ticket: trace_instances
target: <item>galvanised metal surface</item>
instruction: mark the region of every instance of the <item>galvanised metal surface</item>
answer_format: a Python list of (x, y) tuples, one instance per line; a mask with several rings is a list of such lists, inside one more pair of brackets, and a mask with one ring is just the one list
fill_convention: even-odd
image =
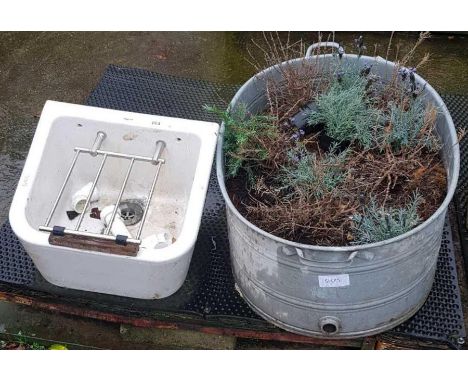
[[(448, 176), (447, 196), (437, 211), (426, 221), (407, 233), (385, 241), (365, 245), (342, 247), (328, 247), (302, 244), (279, 238), (253, 225), (238, 212), (230, 199), (225, 186), (223, 143), (223, 133), (219, 137), (217, 155), (217, 172), (219, 184), (227, 206), (227, 220), (233, 270), (238, 287), (244, 298), (259, 315), (281, 328), (297, 333), (322, 338), (351, 338), (374, 334), (393, 328), (409, 318), (424, 304), (433, 283), (446, 213), (456, 187), (459, 169), (459, 151), (456, 132), (448, 110), (440, 97), (428, 83), (424, 93), (425, 100), (433, 102), (440, 110), (437, 122), (437, 130), (443, 143), (442, 155)], [(303, 70), (306, 65), (314, 63), (328, 67), (336, 57), (329, 54), (288, 61), (267, 69), (247, 81), (236, 94), (230, 105), (232, 109), (244, 104), (249, 112), (256, 113), (267, 107), (266, 90), (267, 81), (283, 82), (282, 72), (278, 67), (288, 66)], [(352, 55), (344, 55), (342, 65), (372, 66), (372, 71), (384, 78), (390, 78), (395, 65), (383, 59)], [(421, 77), (415, 76), (419, 86), (424, 86), (425, 82)]]
[[(78, 313), (81, 308), (98, 310), (104, 314), (116, 314), (148, 318), (164, 316), (167, 321), (193, 318), (211, 325), (215, 324), (224, 328), (240, 329), (272, 332), (272, 326), (254, 313), (235, 290), (229, 255), (229, 248), (224, 201), (214, 171), (211, 177), (200, 230), (188, 276), (179, 293), (164, 300), (145, 301), (60, 288), (47, 283), (40, 275), (6, 222), (0, 231), (0, 290), (21, 290), (23, 294), (52, 300), (57, 303), (72, 304)], [(110, 66), (87, 102), (91, 105), (138, 112), (145, 112), (180, 117), (213, 120), (213, 116), (205, 114), (202, 108), (204, 104), (216, 104), (220, 107), (224, 106), (222, 99), (230, 100), (238, 87), (219, 85), (149, 72), (145, 70)], [(437, 264), (435, 282), (426, 302), (418, 313), (394, 329), (400, 334), (422, 340), (435, 340), (456, 345), (458, 338), (463, 338), (465, 334), (455, 262), (455, 255), (451, 243), (450, 228), (447, 224), (443, 234), (443, 242)], [(467, 117), (468, 110), (454, 108), (451, 112), (456, 121)], [(458, 106), (448, 102), (449, 107)]]

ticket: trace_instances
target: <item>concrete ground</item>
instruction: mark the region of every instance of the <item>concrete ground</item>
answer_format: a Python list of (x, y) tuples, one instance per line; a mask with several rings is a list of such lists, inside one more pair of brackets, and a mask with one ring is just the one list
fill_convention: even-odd
[[(225, 83), (240, 84), (254, 74), (256, 70), (246, 61), (248, 48), (255, 50), (250, 40), (262, 41), (261, 33), (231, 32), (145, 32), (93, 33), (73, 32), (29, 33), (0, 33), (0, 224), (7, 218), (9, 206), (44, 102), (49, 99), (82, 104), (98, 81), (105, 67), (110, 64), (138, 67), (169, 74)], [(195, 333), (192, 342), (183, 342), (191, 336), (183, 332), (178, 340), (170, 334), (154, 334), (151, 341), (139, 341), (140, 332), (134, 333), (132, 328), (124, 328), (109, 324), (68, 318), (39, 312), (7, 303), (0, 303), (0, 333), (13, 334), (28, 327), (28, 332), (52, 341), (62, 340), (79, 346), (116, 347), (205, 347), (224, 348), (261, 346), (255, 343), (220, 337), (199, 339)], [(419, 72), (440, 92), (468, 94), (468, 36), (438, 34), (424, 43), (417, 55), (421, 58), (424, 51), (431, 53), (431, 62)], [(390, 33), (364, 33), (368, 52), (385, 56)], [(398, 51), (400, 56), (417, 40), (417, 34), (397, 33), (394, 37), (390, 58)], [(348, 51), (352, 50), (352, 42), (360, 33), (337, 33), (335, 40), (342, 42)], [(317, 40), (316, 33), (310, 32), (292, 33), (291, 42), (302, 38), (306, 45)]]

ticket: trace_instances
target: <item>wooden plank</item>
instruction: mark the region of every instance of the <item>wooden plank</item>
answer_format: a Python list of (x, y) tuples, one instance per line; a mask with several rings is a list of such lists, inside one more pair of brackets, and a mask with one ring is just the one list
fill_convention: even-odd
[(4, 291), (0, 290), (0, 301), (6, 301), (32, 307), (37, 309), (119, 324), (125, 324), (144, 328), (193, 330), (209, 334), (225, 335), (240, 338), (268, 341), (278, 341), (286, 343), (297, 343), (318, 346), (326, 346), (340, 349), (344, 348), (384, 350), (397, 349), (451, 349), (452, 347), (445, 343), (437, 341), (422, 340), (405, 336), (386, 333), (371, 337), (352, 339), (321, 339), (304, 336), (284, 331), (278, 328), (268, 329), (234, 325), (224, 322), (215, 322), (197, 317), (192, 317), (167, 313), (163, 316), (156, 318), (142, 314), (137, 316), (94, 309), (67, 302), (63, 303), (35, 296), (27, 296), (19, 290)]
[(69, 304), (42, 301), (44, 300), (19, 294), (0, 291), (0, 301), (7, 301), (39, 309), (87, 318), (95, 319), (108, 322), (120, 324), (126, 324), (138, 327), (145, 328), (194, 330), (202, 333), (219, 335), (232, 336), (240, 338), (287, 342), (334, 347), (339, 348), (352, 348), (359, 349), (362, 345), (362, 339), (347, 339), (335, 340), (319, 339), (296, 334), (284, 331), (276, 328), (271, 331), (266, 331), (255, 329), (229, 327), (215, 326), (210, 322), (194, 322), (190, 320), (184, 320), (180, 319), (176, 321), (156, 319), (142, 316), (135, 317), (83, 308)]
[(411, 350), (434, 349), (450, 349), (451, 347), (446, 344), (437, 341), (423, 340), (407, 337), (384, 333), (384, 334), (379, 335), (375, 344), (375, 350)]
[(125, 245), (121, 245), (109, 240), (97, 238), (91, 238), (86, 236), (65, 234), (64, 236), (55, 235), (51, 233), (49, 236), (49, 243), (53, 245), (86, 250), (90, 250), (117, 255), (130, 256), (135, 257), (139, 249), (139, 245), (134, 243), (128, 243)]
[(374, 337), (365, 337), (363, 340), (361, 348), (361, 350), (374, 350), (376, 345), (376, 338)]

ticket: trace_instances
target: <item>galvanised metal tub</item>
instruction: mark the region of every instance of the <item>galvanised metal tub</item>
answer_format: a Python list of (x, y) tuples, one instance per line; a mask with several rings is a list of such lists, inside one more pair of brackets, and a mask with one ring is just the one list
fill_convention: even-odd
[[(339, 338), (350, 338), (370, 335), (393, 328), (410, 317), (424, 304), (433, 282), (446, 213), (455, 190), (459, 172), (459, 150), (455, 128), (446, 106), (433, 88), (427, 83), (423, 97), (441, 109), (437, 121), (437, 131), (443, 142), (443, 159), (447, 171), (448, 183), (447, 194), (442, 204), (430, 218), (409, 232), (385, 241), (364, 245), (341, 247), (331, 247), (307, 245), (282, 239), (266, 232), (252, 224), (239, 213), (228, 196), (225, 185), (223, 142), (224, 124), (218, 141), (217, 154), (217, 176), (226, 204), (230, 247), (233, 271), (238, 290), (254, 311), (273, 324), (292, 332), (316, 337)], [(263, 111), (266, 105), (265, 88), (267, 77), (281, 82), (281, 71), (275, 66), (263, 71), (253, 77), (240, 88), (230, 104), (231, 109), (242, 103), (253, 113)], [(344, 55), (342, 61), (361, 66), (372, 63), (372, 72), (388, 77), (396, 65), (381, 58), (351, 55)], [(312, 60), (326, 66), (335, 58), (330, 54), (296, 59), (279, 64), (299, 67)], [(422, 87), (426, 81), (416, 75), (417, 83)]]

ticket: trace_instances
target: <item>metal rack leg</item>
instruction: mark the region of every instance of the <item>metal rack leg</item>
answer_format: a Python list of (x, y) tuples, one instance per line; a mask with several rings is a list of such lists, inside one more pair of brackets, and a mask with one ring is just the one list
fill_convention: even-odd
[(95, 178), (92, 185), (91, 189), (87, 197), (85, 205), (83, 211), (80, 215), (79, 219), (75, 227), (75, 231), (79, 231), (79, 228), (81, 225), (87, 209), (89, 205), (92, 196), (94, 192), (95, 188), (100, 176), (105, 163), (107, 159), (107, 154), (104, 154), (103, 159), (101, 163)]
[(79, 155), (80, 155), (81, 151), (77, 150), (68, 171), (64, 181), (60, 189), (56, 199), (52, 208), (45, 222), (45, 226), (48, 226), (56, 209), (59, 202), (66, 186), (73, 170), (77, 161)]
[(144, 212), (141, 221), (137, 234), (136, 239), (140, 239), (140, 238), (144, 225), (148, 211), (152, 196), (154, 192), (155, 187), (162, 163), (160, 161), (157, 165), (156, 173), (155, 174), (148, 197)]
[(116, 215), (118, 210), (119, 205), (130, 174), (136, 158), (132, 158), (129, 166), (124, 180), (122, 185), (112, 213), (111, 218), (105, 231), (106, 236), (107, 235), (109, 234)]
[(156, 144), (155, 152), (153, 156), (153, 163), (155, 163), (157, 167), (150, 190), (148, 196), (147, 202), (145, 207), (143, 215), (137, 234), (136, 239), (140, 239), (140, 238), (148, 212), (152, 197), (159, 174), (163, 160), (159, 158), (162, 151), (165, 147), (165, 141), (157, 141)]

